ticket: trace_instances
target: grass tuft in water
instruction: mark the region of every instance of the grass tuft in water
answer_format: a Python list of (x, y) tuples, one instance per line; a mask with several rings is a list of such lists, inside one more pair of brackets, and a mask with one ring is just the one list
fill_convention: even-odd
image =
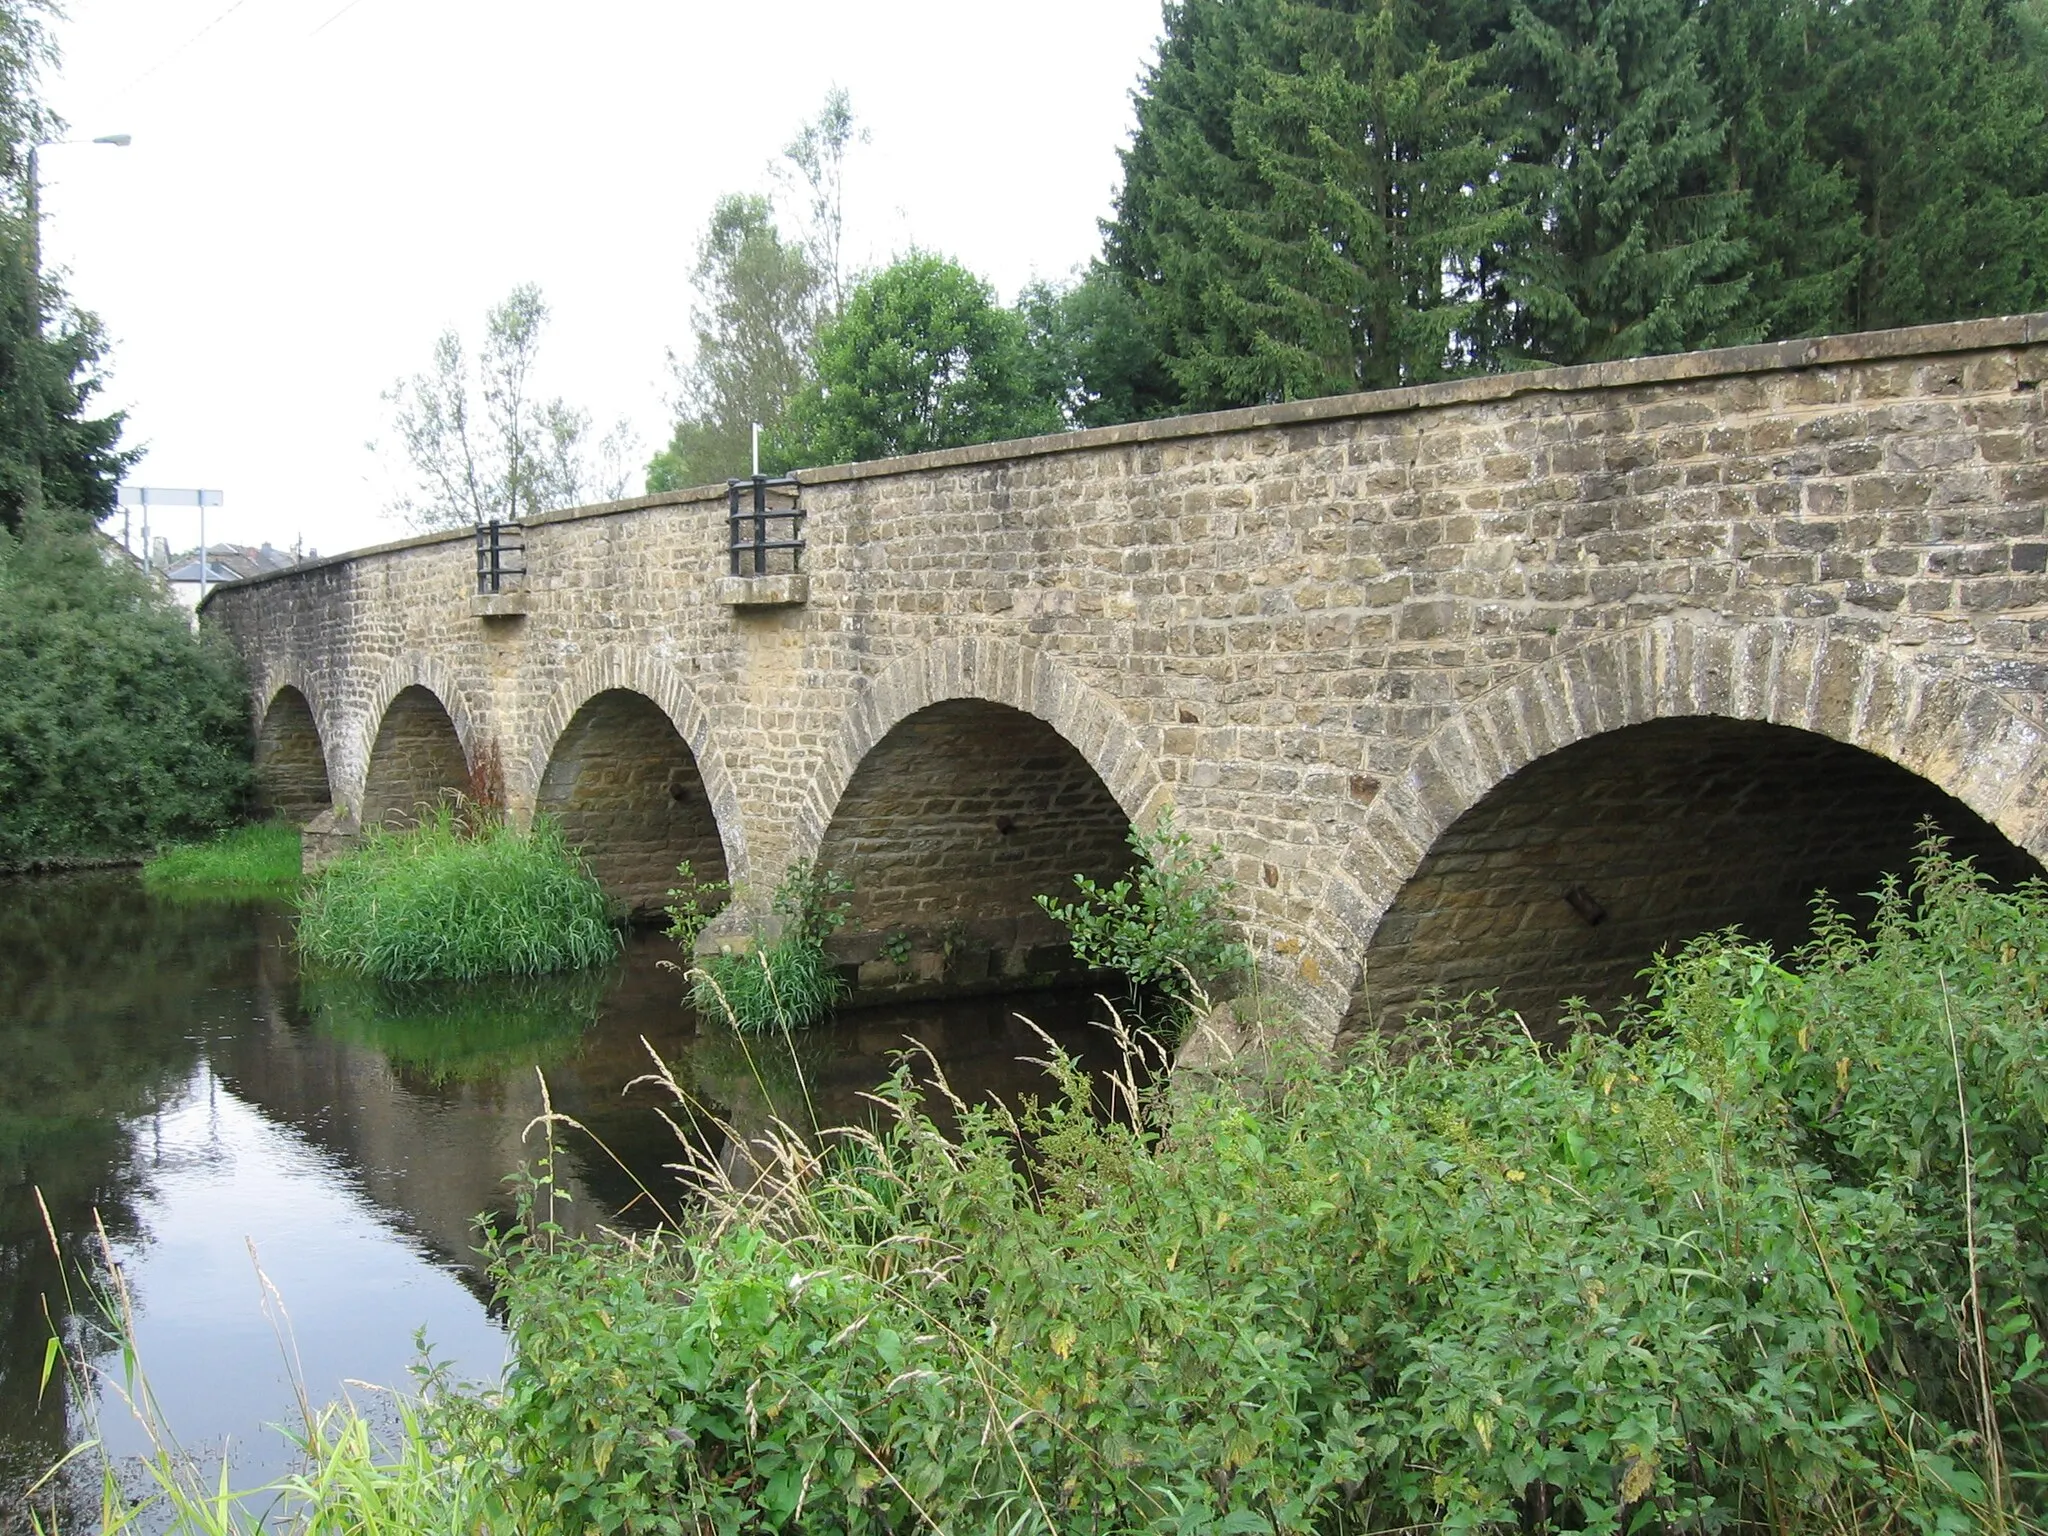
[(773, 896), (772, 910), (782, 919), (781, 937), (748, 953), (711, 955), (690, 972), (692, 1004), (706, 1017), (724, 1017), (735, 1030), (748, 1033), (805, 1028), (827, 1015), (848, 991), (825, 947), (826, 939), (846, 921), (851, 882), (831, 871), (803, 871), (789, 875)]
[(204, 841), (167, 846), (144, 863), (141, 880), (152, 894), (175, 897), (229, 899), (288, 895), (300, 884), (302, 861), (300, 830), (284, 822), (265, 822), (231, 829)]
[(541, 817), (524, 834), (493, 818), (472, 829), (445, 805), (426, 823), (405, 833), (371, 829), (360, 848), (329, 865), (300, 897), (299, 944), (309, 958), (331, 967), (389, 981), (466, 980), (492, 975), (535, 976), (603, 963), (618, 953), (620, 938), (596, 879), (551, 821)]

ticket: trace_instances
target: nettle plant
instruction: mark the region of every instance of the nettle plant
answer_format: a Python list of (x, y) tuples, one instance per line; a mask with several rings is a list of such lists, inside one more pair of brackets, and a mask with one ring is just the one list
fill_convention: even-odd
[(1130, 875), (1105, 885), (1083, 874), (1073, 877), (1080, 899), (1064, 903), (1044, 894), (1035, 899), (1043, 911), (1068, 930), (1073, 953), (1087, 965), (1117, 970), (1128, 979), (1134, 996), (1150, 995), (1166, 1000), (1166, 1022), (1177, 1028), (1197, 999), (1250, 970), (1250, 952), (1234, 938), (1228, 899), (1236, 883), (1221, 871), (1222, 851), (1218, 844), (1198, 845), (1191, 835), (1175, 826), (1170, 806), (1146, 829), (1132, 827), (1127, 842), (1138, 859)]

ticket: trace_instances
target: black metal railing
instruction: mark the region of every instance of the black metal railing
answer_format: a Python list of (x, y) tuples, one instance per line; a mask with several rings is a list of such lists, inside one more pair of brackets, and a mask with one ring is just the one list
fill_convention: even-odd
[(522, 525), (494, 520), (476, 525), (476, 589), (479, 596), (494, 596), (521, 590), (527, 573)]
[[(758, 476), (728, 480), (730, 573), (735, 576), (799, 573), (805, 545), (802, 535), (805, 513), (793, 500), (801, 487), (795, 478)], [(771, 523), (787, 524), (787, 537), (770, 538)], [(788, 505), (770, 505), (770, 493), (787, 494), (791, 499)], [(784, 552), (788, 555), (787, 565), (773, 557)]]

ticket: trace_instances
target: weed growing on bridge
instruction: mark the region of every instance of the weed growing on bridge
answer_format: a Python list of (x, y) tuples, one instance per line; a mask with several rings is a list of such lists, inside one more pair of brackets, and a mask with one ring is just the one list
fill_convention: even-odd
[(1175, 828), (1170, 807), (1162, 811), (1150, 829), (1131, 828), (1127, 840), (1137, 859), (1132, 875), (1105, 886), (1082, 874), (1073, 877), (1081, 899), (1065, 903), (1043, 894), (1035, 899), (1042, 910), (1069, 931), (1072, 951), (1085, 965), (1115, 969), (1128, 978), (1134, 1000), (1146, 996), (1165, 999), (1165, 1018), (1152, 1021), (1177, 1039), (1195, 1002), (1249, 969), (1251, 955), (1232, 938), (1228, 900), (1235, 883), (1220, 870), (1221, 846), (1198, 847), (1190, 834)]
[(790, 873), (772, 897), (772, 911), (781, 921), (781, 933), (767, 946), (758, 943), (750, 953), (707, 956), (691, 973), (693, 1005), (706, 1017), (725, 1017), (734, 1028), (747, 1033), (805, 1028), (823, 1018), (848, 990), (826, 949), (826, 941), (847, 921), (851, 881), (831, 871), (805, 870)]
[(142, 870), (142, 883), (154, 894), (175, 898), (243, 899), (290, 895), (301, 880), (301, 837), (298, 828), (284, 822), (268, 822), (231, 829), (205, 841), (168, 846), (146, 861)]
[(328, 866), (300, 897), (299, 943), (305, 954), (322, 964), (390, 981), (463, 980), (492, 975), (537, 975), (602, 963), (621, 946), (598, 883), (550, 820), (541, 816), (525, 834), (492, 817), (471, 828), (445, 805), (419, 827), (398, 833), (372, 828), (359, 848)]

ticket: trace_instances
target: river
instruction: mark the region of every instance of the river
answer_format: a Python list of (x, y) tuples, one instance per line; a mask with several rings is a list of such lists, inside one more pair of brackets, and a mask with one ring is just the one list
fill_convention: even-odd
[[(964, 1100), (1045, 1092), (1044, 1043), (1019, 1013), (1099, 1068), (1108, 1056), (1089, 998), (1050, 994), (851, 1011), (787, 1044), (738, 1038), (688, 1011), (668, 940), (638, 933), (610, 969), (546, 981), (400, 993), (299, 971), (288, 915), (274, 906), (162, 900), (145, 893), (131, 872), (0, 880), (0, 1533), (27, 1530), (27, 1486), (94, 1429), (128, 1478), (149, 1442), (122, 1397), (130, 1383), (87, 1287), (110, 1253), (123, 1277), (139, 1365), (181, 1447), (249, 1486), (287, 1471), (300, 1386), (316, 1405), (345, 1393), (382, 1416), (426, 1343), (458, 1378), (489, 1382), (505, 1368), (508, 1348), (477, 1253), (477, 1215), (513, 1209), (507, 1176), (538, 1153), (542, 1075), (555, 1108), (587, 1129), (560, 1134), (557, 1176), (572, 1229), (652, 1223), (677, 1206), (677, 1133), (657, 1110), (667, 1106), (703, 1155), (737, 1166), (734, 1143), (782, 1117), (797, 1125), (860, 1123), (910, 1040), (927, 1047)], [(84, 1390), (44, 1373), (53, 1323), (88, 1370)], [(627, 1086), (656, 1065), (665, 1062), (696, 1108), (685, 1115), (658, 1085)]]

